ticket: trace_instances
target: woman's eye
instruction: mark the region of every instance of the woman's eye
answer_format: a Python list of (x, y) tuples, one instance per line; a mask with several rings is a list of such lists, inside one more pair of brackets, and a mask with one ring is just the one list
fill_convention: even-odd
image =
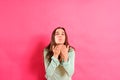
[(59, 35), (59, 33), (54, 34), (57, 35)]
[(55, 33), (55, 35), (66, 35), (63, 33)]

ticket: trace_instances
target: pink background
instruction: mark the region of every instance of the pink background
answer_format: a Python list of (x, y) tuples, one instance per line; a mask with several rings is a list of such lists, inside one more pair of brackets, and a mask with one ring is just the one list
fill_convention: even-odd
[(75, 69), (75, 73), (73, 76), (73, 80), (120, 80), (120, 1), (118, 0), (1, 0), (0, 3), (0, 80), (45, 80), (44, 76), (45, 74), (43, 60), (43, 55), (42, 51), (45, 46), (49, 43), (51, 34), (54, 28), (58, 27), (59, 26), (64, 26), (67, 31), (69, 38), (69, 40), (70, 44), (76, 48)]

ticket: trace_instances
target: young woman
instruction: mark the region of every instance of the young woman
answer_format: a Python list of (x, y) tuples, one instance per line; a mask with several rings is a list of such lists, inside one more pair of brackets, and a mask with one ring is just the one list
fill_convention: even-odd
[(71, 78), (74, 72), (74, 63), (75, 53), (74, 48), (69, 45), (68, 40), (67, 34), (65, 29), (62, 27), (57, 27), (52, 33), (51, 41), (49, 45), (44, 49), (44, 62), (46, 73), (45, 77), (46, 77), (47, 80), (72, 80)]

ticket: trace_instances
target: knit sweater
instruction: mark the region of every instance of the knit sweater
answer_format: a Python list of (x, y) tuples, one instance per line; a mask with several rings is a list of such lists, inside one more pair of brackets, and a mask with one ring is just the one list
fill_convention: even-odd
[(44, 49), (44, 62), (46, 74), (45, 76), (47, 80), (72, 80), (72, 76), (74, 72), (74, 65), (75, 53), (74, 49), (71, 48), (69, 52), (68, 53), (68, 61), (64, 61), (60, 62), (58, 59), (53, 56), (51, 57), (51, 61), (50, 63), (46, 57), (47, 53), (47, 49)]

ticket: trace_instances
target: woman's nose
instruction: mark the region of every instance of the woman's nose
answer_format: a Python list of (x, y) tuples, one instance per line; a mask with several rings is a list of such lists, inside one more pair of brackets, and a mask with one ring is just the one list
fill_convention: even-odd
[(62, 35), (57, 36), (60, 37), (62, 37)]

